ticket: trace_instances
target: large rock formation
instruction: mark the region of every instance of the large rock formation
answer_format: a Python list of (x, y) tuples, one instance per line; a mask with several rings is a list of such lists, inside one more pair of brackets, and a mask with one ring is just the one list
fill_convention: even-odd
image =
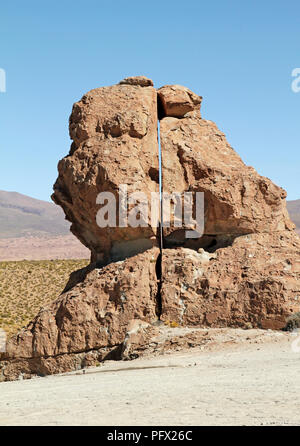
[(142, 77), (125, 79), (118, 85), (100, 88), (90, 91), (78, 102), (74, 104), (70, 120), (70, 136), (73, 141), (69, 154), (58, 163), (59, 176), (54, 186), (53, 201), (62, 206), (68, 220), (72, 223), (71, 230), (91, 252), (91, 260), (105, 264), (122, 256), (123, 250), (134, 254), (151, 247), (156, 243), (157, 226), (152, 223), (149, 216), (145, 216), (146, 226), (137, 228), (119, 227), (118, 223), (119, 207), (115, 227), (100, 227), (95, 218), (100, 207), (97, 203), (97, 197), (100, 192), (112, 192), (119, 204), (119, 185), (126, 185), (128, 194), (135, 192), (143, 192), (150, 201), (151, 192), (158, 192), (159, 166), (158, 161), (157, 116), (157, 93), (151, 85), (152, 81)]
[[(204, 193), (205, 209), (205, 225), (204, 234), (213, 236), (238, 235), (260, 232), (276, 232), (294, 229), (294, 224), (290, 221), (286, 208), (286, 192), (266, 178), (259, 175), (254, 168), (245, 165), (237, 153), (230, 147), (224, 135), (213, 122), (200, 118), (200, 101), (191, 101), (189, 109), (180, 106), (179, 102), (182, 92), (182, 87), (170, 86), (158, 90), (161, 102), (167, 103), (166, 116), (160, 121), (160, 130), (162, 157), (163, 191), (167, 193), (190, 191)], [(169, 236), (167, 240), (183, 242), (185, 234), (180, 230), (176, 235), (176, 228), (172, 227), (164, 228), (164, 235)], [(181, 103), (186, 104), (184, 96)], [(199, 240), (199, 248), (203, 241)], [(174, 98), (173, 105), (170, 98)], [(186, 89), (188, 95), (190, 90)], [(178, 95), (175, 94), (178, 88)], [(174, 94), (172, 97), (169, 91)]]
[(212, 254), (200, 248), (198, 252), (188, 248), (167, 249), (163, 250), (162, 263), (162, 275), (163, 279), (161, 291), (162, 311), (161, 320), (166, 321), (173, 321), (186, 326), (237, 327), (255, 327), (275, 329), (283, 328), (289, 315), (300, 310), (300, 288), (299, 284), (300, 272), (300, 242), (293, 232), (285, 231), (280, 234), (251, 234), (237, 237), (231, 246), (218, 249)]
[[(231, 147), (215, 124), (200, 117), (201, 97), (182, 86), (164, 86), (156, 92), (151, 80), (140, 76), (122, 80), (119, 85), (92, 90), (74, 105), (70, 121), (70, 134), (73, 141), (70, 152), (59, 164), (59, 176), (54, 187), (53, 200), (63, 207), (67, 219), (72, 222), (72, 231), (91, 251), (91, 265), (85, 269), (72, 274), (63, 294), (50, 305), (42, 310), (29, 325), (9, 341), (0, 363), (0, 380), (15, 379), (19, 376), (43, 375), (78, 369), (108, 358), (129, 359), (139, 354), (154, 336), (159, 336), (157, 324), (191, 327), (254, 327), (280, 329), (285, 327), (288, 316), (300, 310), (300, 241), (286, 211), (284, 191), (246, 165)], [(143, 192), (149, 202), (151, 193), (159, 190), (157, 123), (158, 117), (160, 121), (163, 191), (169, 193), (204, 192), (204, 235), (195, 239), (186, 238), (186, 229), (191, 229), (185, 222), (180, 229), (172, 220), (169, 227), (163, 227), (163, 240), (160, 244), (160, 232), (150, 214), (141, 215), (146, 224), (142, 227), (117, 227), (99, 227), (96, 216), (99, 209), (96, 198), (100, 192), (111, 192), (119, 199), (119, 184), (126, 184), (129, 192)]]
[[(113, 358), (117, 353), (125, 338), (129, 326), (132, 320), (136, 319), (151, 323), (157, 322), (157, 299), (158, 285), (156, 275), (156, 266), (159, 249), (155, 247), (125, 261), (113, 263), (102, 268), (92, 265), (81, 272), (83, 281), (79, 283), (63, 294), (50, 305), (41, 309), (38, 315), (28, 326), (9, 341), (7, 345), (6, 352), (3, 356), (2, 373), (3, 377), (12, 376), (16, 377), (21, 373), (28, 375), (33, 374), (42, 375), (52, 373), (53, 369), (62, 371), (71, 370), (75, 363), (75, 368), (85, 360), (85, 352), (96, 351), (95, 360), (99, 361), (108, 358)], [(64, 364), (65, 369), (60, 368), (60, 363)]]

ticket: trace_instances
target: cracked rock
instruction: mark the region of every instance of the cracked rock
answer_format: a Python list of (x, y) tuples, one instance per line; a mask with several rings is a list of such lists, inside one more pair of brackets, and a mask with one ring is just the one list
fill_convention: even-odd
[[(7, 341), (7, 351), (0, 356), (0, 381), (66, 372), (97, 364), (106, 359), (132, 359), (147, 351), (164, 350), (159, 337), (166, 325), (172, 330), (181, 330), (180, 340), (176, 344), (176, 350), (196, 343), (182, 331), (204, 327), (256, 327), (268, 329), (282, 329), (291, 314), (300, 311), (300, 240), (288, 215), (285, 202), (286, 192), (245, 164), (229, 144), (224, 135), (213, 122), (201, 118), (200, 107), (202, 98), (184, 87), (167, 85), (156, 91), (151, 80), (141, 76), (126, 78), (117, 85), (92, 90), (73, 106), (70, 122), (71, 150), (59, 163), (57, 180), (54, 186), (53, 200), (62, 207), (68, 220), (72, 222), (71, 231), (91, 250), (91, 265), (72, 274), (61, 297), (53, 296), (53, 302), (42, 309), (27, 327)], [(151, 220), (151, 213), (142, 215), (146, 227), (121, 227), (117, 225), (100, 227), (97, 221), (98, 206), (97, 199), (99, 192), (111, 193), (119, 204), (121, 184), (126, 185), (129, 193), (143, 193), (149, 202), (152, 192), (159, 192), (159, 172), (158, 117), (160, 121), (160, 134), (162, 157), (162, 189), (166, 193), (204, 192), (204, 235), (195, 239), (187, 239), (185, 229), (191, 229), (188, 223), (179, 228), (172, 221), (169, 227), (163, 227), (163, 246), (159, 242), (161, 234), (156, 221)], [(191, 213), (195, 216), (196, 210), (194, 201)]]

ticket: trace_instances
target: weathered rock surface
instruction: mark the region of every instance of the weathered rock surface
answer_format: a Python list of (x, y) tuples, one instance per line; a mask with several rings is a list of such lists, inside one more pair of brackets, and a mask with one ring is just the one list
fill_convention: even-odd
[(300, 239), (291, 231), (284, 231), (280, 235), (263, 233), (246, 235), (236, 238), (232, 245), (210, 253), (200, 249), (200, 253), (189, 248), (164, 249), (162, 259), (162, 275), (163, 279), (161, 290), (162, 310), (161, 321), (173, 321), (183, 326), (238, 327), (248, 328), (253, 327), (273, 329), (282, 329), (286, 324), (287, 317), (292, 313), (300, 311)]
[[(29, 325), (7, 343), (7, 352), (0, 357), (0, 381), (75, 370), (108, 359), (131, 359), (147, 351), (163, 351), (166, 345), (187, 346), (203, 342), (203, 335), (188, 331), (202, 327), (283, 328), (290, 314), (300, 311), (300, 240), (286, 210), (285, 191), (246, 165), (228, 143), (223, 133), (210, 121), (200, 119), (201, 98), (182, 86), (164, 86), (156, 92), (150, 79), (139, 76), (125, 79), (119, 85), (92, 90), (74, 105), (70, 121), (70, 134), (73, 141), (69, 155), (59, 162), (59, 176), (54, 187), (53, 200), (64, 208), (67, 219), (72, 222), (72, 231), (91, 251), (91, 266), (72, 274), (62, 295), (39, 313)], [(173, 223), (163, 229), (163, 246), (157, 247), (159, 231), (149, 214), (142, 215), (146, 222), (146, 227), (117, 227), (99, 227), (96, 217), (98, 209), (96, 199), (99, 192), (112, 192), (118, 200), (119, 184), (127, 185), (128, 193), (143, 192), (149, 201), (151, 192), (158, 192), (159, 167), (158, 162), (157, 117), (162, 118), (160, 126), (161, 136), (163, 192), (204, 192), (205, 206), (204, 236), (197, 239), (186, 239), (185, 225), (178, 229)], [(178, 339), (163, 339), (160, 323), (186, 330), (186, 337), (181, 333)]]
[(168, 85), (162, 87), (158, 90), (158, 94), (160, 101), (161, 105), (163, 109), (164, 116), (182, 118), (185, 114), (194, 110), (198, 110), (199, 115), (200, 113), (200, 106), (203, 98), (197, 95), (187, 88), (179, 85)]
[(51, 304), (41, 310), (34, 320), (22, 331), (7, 342), (6, 353), (0, 357), (5, 362), (0, 364), (0, 379), (11, 375), (11, 369), (8, 365), (9, 374), (6, 370), (7, 365), (6, 361), (13, 361), (16, 365), (16, 373), (20, 373), (26, 363), (25, 373), (38, 374), (47, 374), (45, 364), (49, 364), (50, 370), (62, 370), (60, 366), (55, 364), (72, 364), (76, 355), (94, 350), (98, 350), (97, 357), (103, 358), (111, 354), (121, 346), (128, 330), (128, 325), (132, 319), (138, 319), (151, 324), (157, 320), (157, 301), (156, 297), (158, 289), (156, 270), (156, 264), (159, 253), (159, 248), (153, 248), (126, 260), (111, 264), (103, 268), (89, 268), (84, 280), (62, 295)]
[(125, 257), (127, 252), (132, 255), (154, 246), (157, 232), (157, 225), (153, 225), (149, 214), (141, 217), (146, 222), (146, 227), (133, 228), (129, 227), (118, 227), (118, 213), (117, 211), (116, 227), (99, 227), (95, 217), (100, 208), (96, 203), (99, 192), (110, 192), (114, 194), (118, 203), (120, 185), (126, 184), (128, 194), (135, 192), (143, 192), (150, 201), (151, 192), (158, 192), (158, 166), (157, 115), (157, 93), (151, 85), (152, 81), (140, 77), (124, 80), (122, 84), (93, 90), (88, 93), (78, 102), (74, 104), (70, 120), (70, 136), (73, 141), (69, 155), (62, 159), (58, 165), (59, 176), (54, 186), (53, 200), (63, 208), (67, 219), (72, 222), (71, 230), (80, 241), (91, 250), (91, 260), (105, 263)]
[[(295, 228), (294, 224), (290, 221), (286, 208), (286, 192), (266, 178), (259, 175), (254, 168), (245, 165), (239, 156), (229, 145), (224, 135), (213, 122), (202, 119), (198, 109), (185, 114), (181, 119), (170, 117), (163, 118), (160, 123), (160, 133), (162, 156), (163, 190), (168, 193), (189, 191), (196, 192), (204, 192), (205, 210), (205, 224), (204, 235), (236, 235), (259, 232), (267, 232), (282, 231)], [(168, 236), (177, 230), (172, 226), (164, 229), (164, 235)], [(182, 106), (186, 102), (182, 98)], [(173, 86), (174, 91), (179, 87)], [(178, 98), (177, 107), (180, 104)]]
[(130, 77), (126, 78), (119, 82), (119, 85), (137, 85), (143, 87), (153, 86), (153, 81), (144, 76), (132, 76), (134, 77)]

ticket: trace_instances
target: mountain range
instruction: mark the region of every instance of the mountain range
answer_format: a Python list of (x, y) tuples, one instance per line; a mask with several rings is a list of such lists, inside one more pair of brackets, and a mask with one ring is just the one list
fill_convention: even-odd
[(296, 224), (298, 233), (300, 233), (300, 200), (292, 200), (294, 201), (289, 201), (287, 202), (287, 206), (290, 217), (295, 224)]
[(70, 229), (70, 223), (65, 220), (64, 213), (61, 208), (53, 203), (35, 199), (31, 197), (15, 192), (0, 191), (0, 260), (18, 260), (69, 259), (88, 258), (90, 254), (88, 249), (71, 234)]
[(0, 191), (0, 239), (14, 237), (56, 235), (66, 235), (70, 233), (70, 224), (64, 218), (64, 213), (60, 207), (52, 203), (35, 199), (25, 195), (15, 192)]

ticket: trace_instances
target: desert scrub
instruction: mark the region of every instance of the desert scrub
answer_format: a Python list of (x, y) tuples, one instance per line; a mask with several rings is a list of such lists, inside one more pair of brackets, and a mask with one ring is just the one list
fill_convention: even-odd
[(165, 325), (171, 328), (175, 328), (179, 327), (179, 324), (175, 321), (170, 321), (168, 320), (164, 322)]
[(30, 321), (38, 312), (41, 307), (48, 304), (59, 296), (63, 290), (68, 280), (70, 273), (84, 267), (88, 264), (88, 260), (44, 260), (42, 261), (8, 261), (0, 262), (0, 328), (6, 331), (8, 337), (15, 333), (23, 327), (27, 325)]
[(292, 331), (296, 329), (300, 328), (300, 312), (297, 312), (292, 315), (287, 319), (287, 323), (284, 329), (286, 331)]

